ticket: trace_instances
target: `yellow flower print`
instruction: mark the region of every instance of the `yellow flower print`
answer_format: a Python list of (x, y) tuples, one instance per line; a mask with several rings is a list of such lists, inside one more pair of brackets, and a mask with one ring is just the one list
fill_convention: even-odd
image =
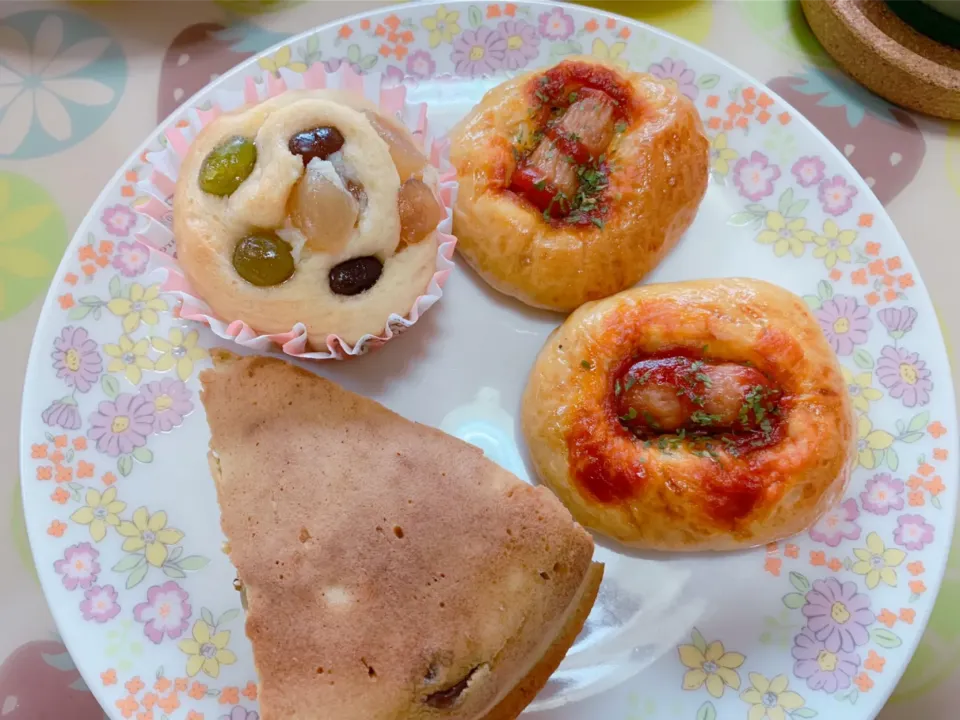
[(441, 5), (434, 16), (425, 18), (421, 22), (422, 27), (429, 31), (429, 43), (431, 48), (436, 48), (442, 43), (450, 43), (461, 31), (458, 21), (460, 15), (459, 11), (447, 11), (445, 6)]
[(139, 284), (135, 283), (129, 287), (129, 297), (120, 297), (110, 300), (107, 304), (107, 308), (115, 315), (122, 318), (123, 332), (132, 333), (140, 326), (141, 321), (148, 325), (156, 325), (159, 321), (158, 312), (168, 311), (168, 305), (163, 299), (159, 298), (159, 284), (155, 284), (145, 288)]
[(123, 372), (128, 380), (134, 384), (139, 384), (142, 377), (142, 370), (154, 370), (154, 363), (147, 355), (149, 348), (149, 342), (144, 338), (135, 343), (126, 335), (122, 335), (119, 339), (118, 344), (105, 344), (103, 348), (105, 353), (111, 358), (106, 370), (112, 373)]
[(264, 57), (258, 60), (259, 67), (276, 74), (279, 69), (284, 67), (294, 72), (302, 73), (306, 71), (307, 67), (305, 63), (297, 61), (291, 62), (291, 50), (290, 46), (286, 46), (277, 51), (274, 55)]
[(211, 635), (211, 628), (205, 621), (199, 620), (193, 624), (192, 634), (193, 638), (183, 640), (178, 643), (179, 649), (189, 656), (186, 668), (187, 674), (191, 677), (196, 676), (201, 670), (207, 675), (213, 678), (218, 678), (220, 671), (220, 666), (234, 664), (237, 659), (235, 654), (226, 648), (230, 638), (230, 631), (222, 631)]
[(156, 567), (162, 567), (166, 561), (168, 556), (167, 546), (179, 542), (184, 536), (180, 530), (166, 527), (167, 517), (166, 512), (160, 511), (150, 515), (145, 507), (141, 507), (134, 512), (132, 521), (122, 521), (117, 528), (118, 533), (126, 538), (122, 546), (122, 550), (129, 553), (136, 553), (143, 552), (148, 563)]
[(893, 444), (894, 438), (889, 432), (873, 429), (871, 420), (865, 415), (860, 415), (858, 419), (857, 432), (857, 441), (858, 461), (859, 465), (867, 469), (873, 469), (878, 465), (884, 451)]
[(747, 720), (785, 720), (795, 711), (804, 706), (805, 701), (798, 693), (788, 690), (789, 679), (784, 675), (779, 675), (769, 680), (765, 677), (757, 673), (750, 673), (749, 677), (752, 687), (744, 691), (740, 696), (743, 701), (752, 705), (747, 716)]
[(730, 167), (730, 163), (739, 157), (738, 152), (728, 146), (727, 137), (725, 133), (720, 133), (711, 138), (710, 155), (711, 168), (720, 176), (725, 176), (729, 173)]
[(900, 565), (906, 557), (906, 552), (895, 548), (887, 549), (879, 535), (875, 532), (870, 532), (866, 538), (866, 548), (855, 548), (853, 552), (859, 560), (851, 566), (854, 573), (865, 576), (865, 583), (870, 590), (876, 588), (881, 581), (894, 588), (897, 583), (897, 574), (894, 568)]
[(823, 225), (823, 234), (815, 236), (813, 240), (817, 246), (813, 252), (813, 256), (818, 259), (823, 258), (826, 268), (833, 268), (838, 261), (845, 262), (850, 262), (852, 257), (849, 247), (856, 240), (857, 232), (853, 230), (840, 231), (838, 225), (833, 220), (827, 219)]
[(155, 363), (156, 372), (164, 372), (175, 367), (178, 377), (185, 382), (192, 374), (194, 369), (194, 362), (205, 358), (209, 355), (206, 350), (197, 345), (199, 336), (197, 331), (193, 330), (185, 333), (182, 328), (172, 328), (167, 339), (155, 336), (150, 339), (153, 348), (163, 353)]
[(696, 630), (693, 637), (694, 645), (678, 645), (680, 660), (688, 669), (684, 676), (682, 686), (684, 690), (695, 691), (706, 685), (707, 690), (714, 698), (721, 698), (726, 686), (738, 691), (741, 683), (739, 675), (735, 670), (743, 664), (745, 658), (741, 653), (725, 652), (722, 642), (716, 641), (704, 646), (703, 638)]
[(789, 251), (796, 257), (800, 257), (804, 252), (806, 243), (812, 242), (814, 238), (814, 232), (806, 228), (806, 221), (802, 218), (789, 218), (777, 211), (768, 211), (764, 221), (766, 227), (756, 236), (756, 241), (762, 244), (773, 244), (775, 256), (782, 257)]
[(872, 386), (872, 373), (864, 372), (854, 375), (852, 371), (842, 366), (841, 371), (855, 409), (862, 413), (869, 412), (870, 402), (875, 402), (883, 397), (883, 393)]
[(620, 57), (626, 48), (626, 43), (622, 42), (615, 42), (609, 45), (598, 37), (593, 42), (591, 53), (595, 57), (605, 61), (623, 69), (627, 69), (628, 65), (627, 61)]
[(87, 490), (84, 498), (85, 506), (75, 511), (70, 517), (72, 521), (82, 525), (88, 525), (91, 538), (96, 542), (102, 541), (106, 535), (108, 525), (116, 527), (121, 523), (118, 514), (126, 508), (126, 503), (116, 500), (117, 491), (114, 486), (101, 493), (93, 488)]

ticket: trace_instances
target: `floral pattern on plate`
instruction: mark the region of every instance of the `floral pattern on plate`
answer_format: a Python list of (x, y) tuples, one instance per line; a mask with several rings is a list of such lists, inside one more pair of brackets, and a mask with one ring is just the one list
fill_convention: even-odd
[[(378, 72), (411, 85), (436, 76), (465, 83), (490, 74), (502, 76), (583, 53), (656, 75), (696, 102), (710, 138), (711, 190), (731, 210), (720, 222), (736, 243), (727, 252), (747, 254), (785, 284), (794, 282), (839, 357), (857, 415), (857, 468), (844, 498), (803, 535), (748, 553), (749, 618), (725, 606), (691, 624), (632, 681), (576, 705), (544, 713), (552, 720), (591, 716), (626, 720), (638, 716), (637, 693), (673, 700), (676, 716), (692, 720), (872, 717), (891, 690), (931, 610), (952, 527), (957, 457), (949, 372), (933, 311), (902, 243), (872, 193), (838, 154), (775, 94), (709, 54), (647, 27), (586, 9), (534, 3), (465, 3), (411, 5), (343, 22), (294, 38), (252, 60), (228, 81), (237, 89), (268, 72), (273, 83), (322, 63), (328, 71), (346, 63), (359, 73)], [(162, 291), (154, 260), (153, 226), (171, 222), (147, 197), (152, 170), (135, 156), (82, 226), (54, 283), (33, 352), (24, 423), (23, 487), (28, 523), (44, 587), (64, 634), (104, 649), (81, 661), (86, 678), (113, 718), (163, 717), (173, 720), (258, 720), (257, 689), (231, 568), (220, 552), (214, 499), (205, 474), (191, 484), (186, 502), (163, 493), (172, 474), (203, 463), (202, 457), (180, 458), (178, 442), (202, 430), (197, 373), (208, 364), (209, 335), (179, 318), (174, 298)], [(169, 119), (173, 126), (201, 108), (183, 107)], [(156, 151), (166, 140), (157, 132), (146, 150)], [(39, 30), (32, 26), (23, 39), (28, 48)]]

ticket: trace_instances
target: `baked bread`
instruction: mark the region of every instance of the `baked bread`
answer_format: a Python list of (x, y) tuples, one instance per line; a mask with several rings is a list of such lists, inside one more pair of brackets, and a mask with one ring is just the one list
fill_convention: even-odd
[(197, 136), (181, 165), (174, 200), (174, 229), (178, 259), (189, 282), (215, 313), (228, 322), (240, 320), (264, 334), (289, 332), (297, 322), (306, 325), (310, 349), (323, 349), (330, 334), (354, 345), (362, 336), (382, 333), (391, 314), (406, 315), (436, 272), (437, 226), (446, 214), (437, 196), (437, 176), (404, 126), (379, 114), (365, 98), (334, 90), (291, 91), (257, 105), (218, 117)]
[(211, 462), (221, 508), (222, 527), (247, 600), (247, 628), (260, 680), (261, 717), (265, 720), (503, 720), (516, 718), (552, 674), (579, 632), (595, 600), (603, 567), (591, 562), (594, 542), (547, 489), (529, 486), (484, 457), (480, 450), (437, 430), (405, 420), (380, 405), (292, 365), (262, 356), (240, 359), (224, 354), (215, 357), (216, 367), (201, 374), (203, 401), (212, 432)]
[(548, 339), (533, 368), (522, 402), (522, 428), (537, 472), (584, 526), (631, 546), (665, 550), (726, 550), (765, 544), (805, 530), (842, 495), (854, 457), (854, 427), (851, 403), (836, 357), (802, 299), (777, 286), (754, 280), (724, 279), (641, 286), (580, 308)]
[(602, 298), (634, 285), (665, 256), (692, 222), (706, 190), (708, 174), (708, 141), (694, 105), (673, 87), (650, 75), (627, 71), (589, 57), (575, 57), (549, 69), (523, 74), (489, 91), (451, 133), (451, 160), (458, 173), (460, 186), (454, 210), (454, 227), (460, 254), (489, 285), (534, 307), (570, 312), (586, 301)]

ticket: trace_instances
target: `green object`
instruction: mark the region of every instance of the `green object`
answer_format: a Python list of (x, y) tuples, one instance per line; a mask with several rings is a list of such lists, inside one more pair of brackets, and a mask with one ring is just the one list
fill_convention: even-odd
[(956, 49), (960, 49), (960, 2), (936, 2), (932, 0), (924, 0), (920, 3), (916, 0), (894, 0), (887, 3), (890, 8), (899, 18), (919, 32), (932, 40)]
[(257, 158), (257, 150), (252, 140), (237, 135), (225, 140), (215, 147), (205, 158), (199, 172), (199, 186), (204, 192), (219, 196), (230, 196), (252, 172)]
[(238, 242), (233, 255), (233, 263), (237, 272), (244, 280), (258, 287), (267, 287), (279, 285), (291, 277), (296, 269), (290, 245), (272, 233), (264, 231), (244, 238)]
[(60, 210), (46, 190), (29, 178), (9, 172), (0, 172), (0, 320), (11, 317), (24, 308), (47, 289), (68, 242), (66, 223)]
[(799, 0), (745, 0), (736, 3), (745, 20), (758, 37), (781, 53), (820, 67), (832, 67), (834, 63), (813, 34), (806, 20)]

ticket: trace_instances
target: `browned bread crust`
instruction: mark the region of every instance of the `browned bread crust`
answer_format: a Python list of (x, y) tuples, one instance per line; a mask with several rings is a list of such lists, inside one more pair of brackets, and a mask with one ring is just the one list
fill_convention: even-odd
[(221, 523), (248, 599), (247, 626), (259, 675), (263, 720), (471, 720), (515, 717), (541, 687), (575, 637), (594, 599), (600, 572), (592, 568), (593, 541), (548, 489), (531, 487), (485, 458), (481, 451), (439, 431), (406, 420), (374, 402), (285, 362), (261, 357), (241, 358), (220, 354), (215, 369), (202, 373), (203, 399), (212, 433), (211, 454), (221, 508)]

